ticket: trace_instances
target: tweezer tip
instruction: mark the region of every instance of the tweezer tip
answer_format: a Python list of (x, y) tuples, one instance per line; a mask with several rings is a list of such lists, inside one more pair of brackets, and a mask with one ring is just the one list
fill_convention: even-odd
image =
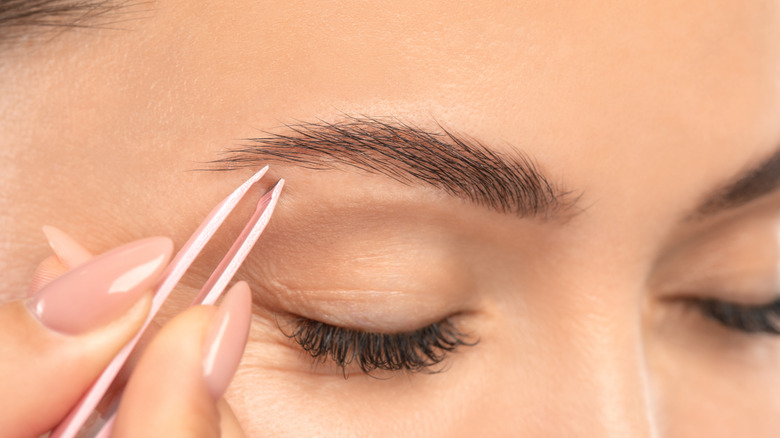
[(266, 165), (253, 175), (252, 179), (251, 177), (250, 179), (256, 181), (260, 179), (269, 169), (269, 165)]
[(271, 197), (274, 198), (278, 197), (285, 183), (284, 179), (282, 178), (277, 181), (269, 188), (268, 192), (271, 192)]

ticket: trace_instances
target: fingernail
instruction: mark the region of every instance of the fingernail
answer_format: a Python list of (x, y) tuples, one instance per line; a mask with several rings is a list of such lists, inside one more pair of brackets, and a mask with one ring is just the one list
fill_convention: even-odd
[(212, 318), (204, 342), (203, 370), (207, 386), (214, 399), (218, 400), (226, 391), (239, 364), (245, 348), (249, 332), (251, 316), (251, 292), (246, 282), (238, 282), (227, 293), (217, 312)]
[(61, 230), (52, 226), (43, 226), (43, 231), (48, 240), (50, 246), (61, 263), (69, 269), (76, 267), (88, 261), (92, 258), (92, 254), (67, 234)]
[(144, 293), (150, 289), (170, 258), (173, 248), (173, 242), (165, 237), (153, 237), (127, 244), (94, 258), (82, 265), (51, 282), (29, 299), (27, 305), (35, 317), (39, 319), (43, 325), (55, 331), (70, 334), (84, 333), (106, 324), (125, 313)]

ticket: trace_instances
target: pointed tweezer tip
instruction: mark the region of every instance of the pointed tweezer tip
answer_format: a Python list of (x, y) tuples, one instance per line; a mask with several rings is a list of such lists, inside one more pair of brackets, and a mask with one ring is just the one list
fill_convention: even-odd
[(284, 179), (278, 179), (266, 192), (264, 198), (268, 198), (275, 199), (279, 197), (282, 189), (285, 183)]
[(273, 191), (275, 196), (279, 196), (278, 195), (281, 191), (286, 181), (282, 178), (276, 182), (272, 188)]
[(265, 192), (262, 197), (258, 200), (257, 205), (257, 210), (264, 210), (271, 206), (271, 211), (278, 200), (285, 182), (284, 179), (279, 179), (269, 188)]
[(266, 165), (252, 176), (249, 181), (253, 181), (255, 182), (262, 178), (269, 169), (269, 165)]

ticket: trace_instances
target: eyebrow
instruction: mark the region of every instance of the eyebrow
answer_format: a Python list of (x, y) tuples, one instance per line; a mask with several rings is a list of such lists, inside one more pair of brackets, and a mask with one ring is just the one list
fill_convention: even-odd
[(725, 211), (734, 209), (771, 194), (780, 189), (780, 147), (772, 153), (772, 154), (757, 165), (741, 173), (726, 184), (710, 193), (705, 199), (694, 211), (690, 218), (694, 220), (699, 220)]
[(146, 0), (5, 0), (0, 2), (0, 46), (16, 41), (48, 34), (53, 31), (61, 31), (69, 29), (119, 29), (118, 24), (147, 17), (149, 10)]
[(349, 116), (338, 122), (297, 123), (285, 125), (287, 134), (264, 132), (262, 137), (244, 139), (237, 147), (229, 149), (226, 156), (208, 163), (210, 170), (229, 170), (248, 167), (254, 167), (276, 162), (316, 170), (331, 170), (352, 168), (372, 174), (382, 175), (407, 185), (420, 184), (436, 188), (452, 196), (489, 209), (522, 217), (549, 219), (558, 214), (571, 209), (579, 198), (548, 179), (527, 155), (518, 152), (505, 154), (492, 150), (472, 138), (457, 134), (439, 125), (439, 131), (425, 130), (393, 118), (355, 117)]

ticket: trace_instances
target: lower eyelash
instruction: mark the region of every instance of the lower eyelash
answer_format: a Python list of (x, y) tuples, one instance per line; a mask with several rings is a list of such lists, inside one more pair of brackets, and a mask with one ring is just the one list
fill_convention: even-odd
[(374, 333), (332, 326), (324, 323), (306, 318), (297, 318), (293, 332), (286, 335), (294, 340), (313, 358), (317, 361), (331, 360), (343, 370), (346, 379), (347, 367), (354, 364), (367, 374), (375, 370), (420, 372), (436, 373), (442, 371), (431, 368), (442, 362), (448, 353), (454, 352), (458, 347), (475, 345), (477, 343), (468, 341), (466, 336), (454, 327), (448, 319), (430, 325), (416, 331), (391, 334)]
[(754, 306), (741, 305), (715, 300), (699, 300), (696, 304), (705, 316), (712, 319), (729, 328), (749, 333), (764, 333), (776, 335), (780, 335), (780, 298), (766, 305)]

